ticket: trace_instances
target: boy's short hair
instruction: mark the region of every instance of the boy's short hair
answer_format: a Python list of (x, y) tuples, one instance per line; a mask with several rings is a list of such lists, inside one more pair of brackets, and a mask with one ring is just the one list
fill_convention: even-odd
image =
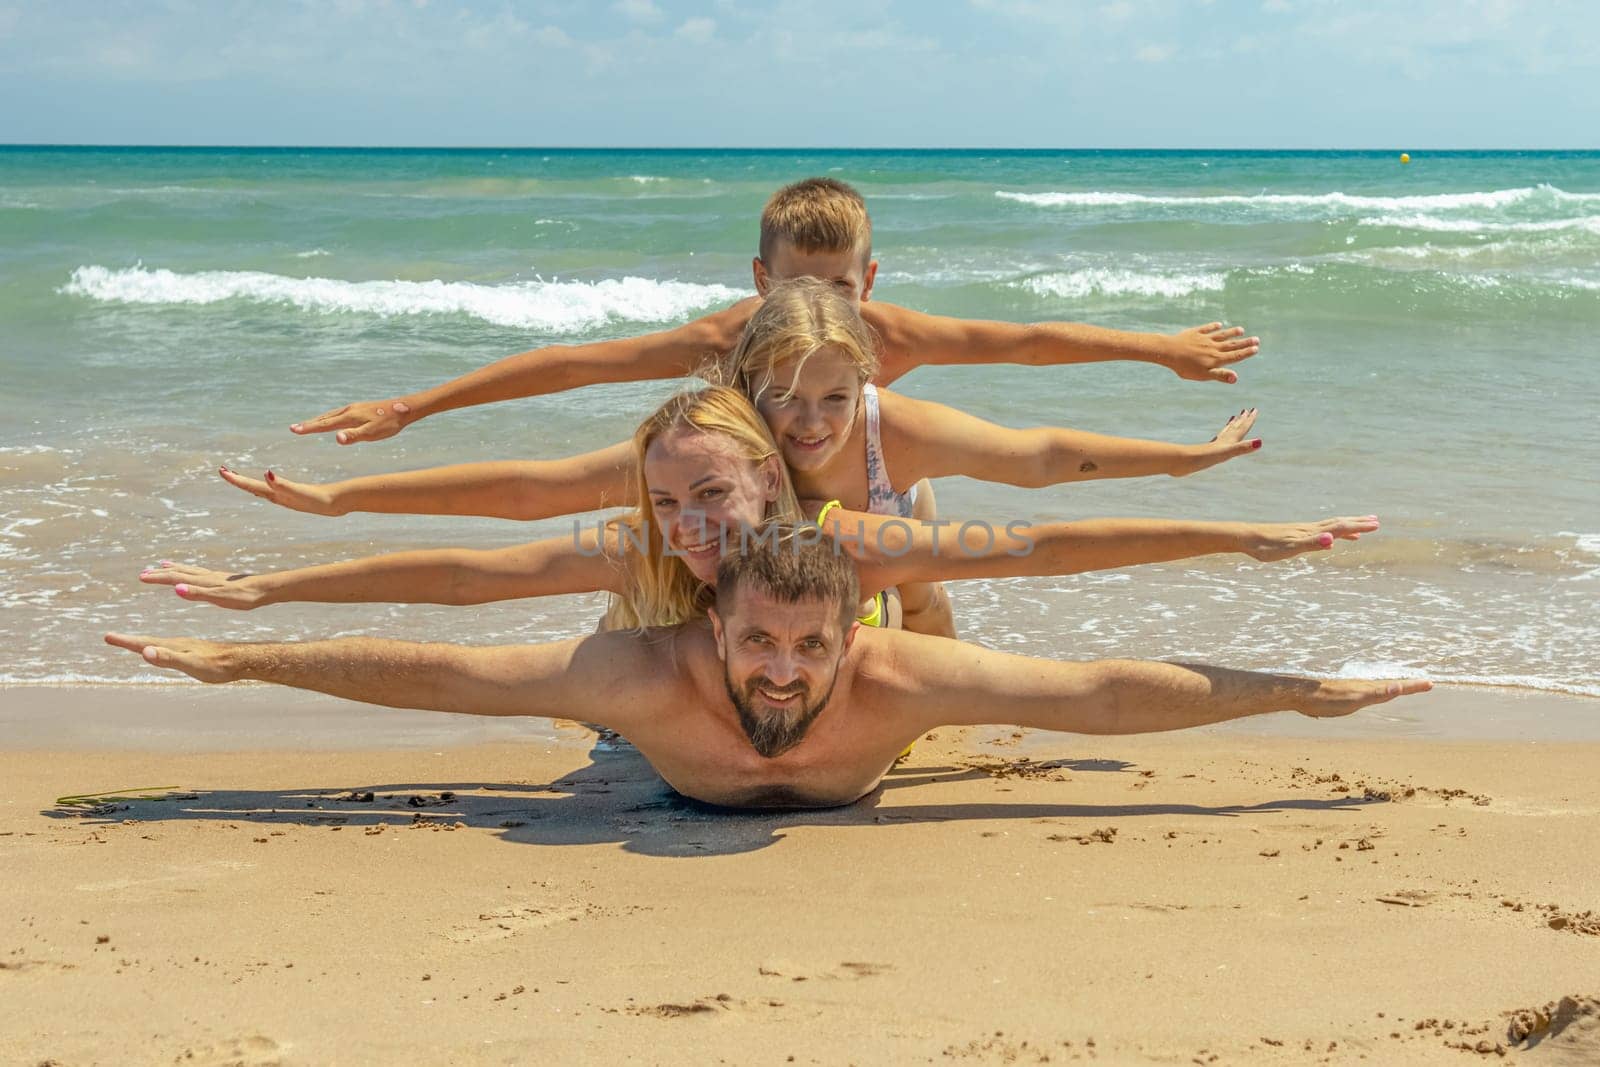
[(768, 522), (748, 536), (741, 536), (737, 551), (725, 553), (717, 569), (716, 607), (724, 619), (731, 617), (731, 609), (740, 589), (749, 586), (782, 603), (793, 603), (811, 599), (836, 605), (842, 630), (849, 630), (861, 595), (855, 562), (839, 549), (836, 543), (813, 526)]
[(833, 178), (808, 178), (781, 188), (767, 202), (761, 216), (759, 254), (764, 261), (769, 260), (781, 240), (804, 252), (859, 252), (865, 262), (871, 256), (871, 224), (864, 199), (849, 185)]

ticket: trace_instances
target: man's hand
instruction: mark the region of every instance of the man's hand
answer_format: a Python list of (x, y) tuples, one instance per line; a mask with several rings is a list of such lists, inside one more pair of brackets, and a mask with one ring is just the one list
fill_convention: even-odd
[(1344, 517), (1309, 523), (1249, 524), (1242, 551), (1259, 561), (1276, 561), (1291, 558), (1306, 552), (1331, 549), (1335, 540), (1359, 540), (1362, 534), (1375, 532), (1380, 528), (1377, 515), (1360, 517)]
[(1187, 447), (1183, 459), (1168, 473), (1180, 477), (1197, 472), (1239, 456), (1250, 454), (1262, 447), (1262, 438), (1250, 439), (1246, 436), (1255, 423), (1258, 413), (1257, 409), (1251, 408), (1242, 411), (1228, 420), (1216, 436), (1206, 445)]
[(265, 594), (250, 574), (229, 574), (219, 571), (163, 561), (159, 566), (142, 571), (138, 579), (146, 584), (172, 586), (179, 598), (237, 610), (249, 610), (267, 603)]
[(1191, 381), (1216, 381), (1232, 384), (1238, 380), (1238, 374), (1230, 366), (1259, 353), (1259, 337), (1243, 337), (1243, 327), (1225, 327), (1220, 323), (1213, 323), (1191, 328), (1169, 336), (1160, 362), (1182, 378)]
[(379, 402), (358, 402), (335, 409), (306, 422), (291, 424), (290, 429), (294, 434), (303, 435), (336, 431), (335, 440), (342, 445), (381, 440), (394, 435), (421, 416), (413, 417), (413, 408), (403, 399), (393, 399)]
[(296, 483), (278, 477), (271, 471), (266, 472), (265, 480), (249, 478), (224, 466), (219, 468), (219, 475), (229, 484), (255, 496), (291, 510), (326, 516), (336, 516), (346, 513), (335, 504), (332, 491), (328, 487), (311, 483)]
[(180, 671), (204, 683), (223, 683), (237, 680), (242, 676), (230, 651), (232, 646), (221, 643), (189, 638), (159, 638), (108, 633), (103, 637), (107, 644), (140, 654), (150, 664), (160, 668)]
[(1397, 698), (1427, 692), (1432, 689), (1432, 681), (1420, 679), (1381, 680), (1377, 681), (1330, 679), (1320, 682), (1312, 693), (1296, 700), (1293, 709), (1308, 717), (1342, 717), (1368, 706), (1387, 702)]

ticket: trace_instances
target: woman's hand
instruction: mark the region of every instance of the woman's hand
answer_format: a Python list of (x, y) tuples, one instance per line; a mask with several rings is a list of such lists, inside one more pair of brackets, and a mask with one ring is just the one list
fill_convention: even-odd
[(1364, 534), (1379, 530), (1379, 519), (1374, 515), (1360, 517), (1344, 517), (1308, 523), (1260, 524), (1247, 524), (1241, 551), (1260, 561), (1276, 561), (1290, 558), (1306, 552), (1329, 550), (1336, 540), (1356, 541)]
[(276, 476), (271, 470), (266, 471), (265, 480), (249, 478), (222, 465), (218, 472), (225, 482), (237, 488), (291, 510), (319, 515), (336, 516), (346, 514), (336, 503), (334, 489), (325, 485), (292, 482)]
[(159, 566), (140, 572), (140, 581), (146, 584), (171, 586), (180, 598), (236, 610), (250, 610), (268, 603), (260, 578), (251, 574), (233, 574), (164, 561)]

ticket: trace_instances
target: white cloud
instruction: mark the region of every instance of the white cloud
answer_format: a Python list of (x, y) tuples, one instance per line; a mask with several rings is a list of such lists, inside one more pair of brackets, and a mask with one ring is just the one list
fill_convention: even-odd
[(663, 18), (663, 13), (652, 0), (618, 0), (613, 5), (614, 10), (633, 21), (643, 23), (654, 23)]
[(563, 48), (570, 47), (573, 43), (572, 38), (561, 28), (551, 25), (546, 25), (533, 32), (532, 37), (537, 44), (552, 48)]
[(1126, 21), (1134, 15), (1134, 5), (1128, 0), (1114, 0), (1100, 9), (1102, 16), (1111, 21)]
[(716, 32), (716, 21), (710, 18), (696, 17), (687, 20), (675, 30), (675, 36), (695, 44), (704, 44), (709, 42)]
[(1135, 56), (1139, 61), (1149, 63), (1163, 63), (1172, 57), (1176, 51), (1175, 46), (1168, 44), (1148, 44), (1138, 49)]

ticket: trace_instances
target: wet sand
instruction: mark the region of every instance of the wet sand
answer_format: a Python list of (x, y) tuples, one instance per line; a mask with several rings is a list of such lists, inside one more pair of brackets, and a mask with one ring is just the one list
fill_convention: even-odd
[[(715, 814), (672, 795), (632, 752), (596, 752), (580, 728), (379, 711), (279, 690), (147, 686), (0, 689), (0, 1002), (0, 1062), (233, 1064), (622, 1062), (675, 1063), (1445, 1063), (1512, 1060), (1557, 1064), (1600, 1063), (1600, 753), (1589, 700), (1441, 689), (1403, 725), (1362, 716), (1335, 725), (1274, 716), (1251, 733), (1236, 727), (1132, 738), (1088, 738), (1000, 730), (944, 731), (922, 743), (878, 793), (847, 809), (789, 815)], [(165, 798), (59, 805), (58, 796), (159, 786)], [(1448, 723), (1482, 722), (1496, 708), (1527, 731), (1439, 733)]]

